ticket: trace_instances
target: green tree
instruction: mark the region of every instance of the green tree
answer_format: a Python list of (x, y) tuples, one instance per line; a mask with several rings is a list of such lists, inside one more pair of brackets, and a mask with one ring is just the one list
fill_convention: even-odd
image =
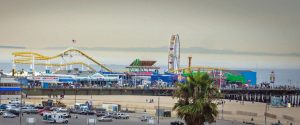
[(182, 84), (178, 83), (177, 86), (178, 86), (178, 90), (176, 90), (173, 97), (178, 99), (178, 102), (174, 104), (173, 110), (177, 110), (177, 115), (187, 123), (187, 125), (202, 125), (206, 122), (211, 123), (215, 121), (218, 114), (218, 111), (217, 104), (213, 102), (216, 101), (220, 95), (219, 91), (218, 90), (213, 84), (213, 79), (211, 79), (207, 73), (203, 73), (197, 72), (199, 73), (188, 75), (187, 80), (186, 82)]

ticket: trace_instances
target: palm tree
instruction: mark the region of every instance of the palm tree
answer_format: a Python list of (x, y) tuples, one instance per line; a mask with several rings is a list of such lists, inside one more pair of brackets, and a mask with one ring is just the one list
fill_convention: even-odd
[(213, 86), (213, 79), (211, 79), (207, 73), (203, 73), (197, 72), (199, 73), (188, 75), (187, 80), (186, 82), (182, 84), (178, 83), (177, 85), (179, 89), (175, 91), (174, 96), (174, 98), (178, 98), (178, 102), (174, 104), (173, 110), (177, 110), (177, 115), (187, 123), (187, 125), (203, 125), (205, 121), (206, 122), (211, 123), (215, 121), (218, 113), (217, 104), (212, 101), (215, 101), (220, 95), (220, 94), (217, 88)]

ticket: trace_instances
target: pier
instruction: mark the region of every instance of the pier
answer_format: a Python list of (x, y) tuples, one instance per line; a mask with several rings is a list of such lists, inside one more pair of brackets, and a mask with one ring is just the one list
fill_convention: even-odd
[[(23, 88), (22, 92), (30, 96), (37, 96), (58, 95), (62, 95), (60, 94), (67, 95), (136, 95), (159, 96), (172, 96), (174, 91), (177, 90), (174, 88), (168, 88), (159, 89), (157, 88), (153, 89), (149, 89), (127, 88), (80, 88), (76, 89), (72, 88), (51, 88), (47, 89), (39, 88)], [(289, 100), (287, 101), (293, 105), (298, 106), (300, 103), (300, 90), (298, 89), (223, 89), (221, 90), (222, 96), (222, 98), (232, 100), (246, 101), (261, 102), (267, 103), (271, 102), (271, 97), (275, 96), (280, 97), (281, 97), (285, 100)]]

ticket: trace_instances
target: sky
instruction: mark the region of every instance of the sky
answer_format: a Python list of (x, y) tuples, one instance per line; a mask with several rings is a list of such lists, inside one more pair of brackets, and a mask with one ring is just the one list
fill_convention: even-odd
[[(157, 60), (157, 65), (167, 65), (167, 60), (169, 40), (172, 34), (179, 34), (181, 45), (181, 65), (187, 65), (187, 56), (192, 56), (193, 60), (192, 65), (200, 65), (230, 68), (243, 68), (247, 69), (262, 68), (300, 69), (300, 14), (300, 0), (184, 0), (111, 0), (107, 1), (101, 0), (9, 0), (0, 0), (0, 62), (11, 62), (12, 58), (11, 53), (17, 51), (30, 51), (39, 52), (45, 55), (54, 55), (69, 47), (76, 47), (81, 49), (102, 63), (107, 64), (129, 65), (131, 61), (137, 58), (148, 60)], [(77, 41), (75, 45), (71, 43), (74, 38)]]

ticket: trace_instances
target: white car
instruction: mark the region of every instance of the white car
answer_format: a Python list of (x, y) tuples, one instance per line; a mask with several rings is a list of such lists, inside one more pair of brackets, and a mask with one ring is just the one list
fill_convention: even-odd
[(33, 107), (22, 107), (21, 109), (23, 113), (32, 114), (37, 114), (38, 113), (38, 109), (37, 109)]
[(58, 108), (57, 110), (60, 112), (68, 112), (68, 109), (66, 108)]
[(129, 115), (128, 115), (125, 113), (115, 113), (114, 116), (114, 118), (119, 119), (129, 119)]
[(2, 116), (4, 118), (13, 118), (18, 117), (16, 115), (8, 112), (4, 112)]
[(43, 120), (44, 122), (53, 123), (63, 123), (67, 124), (68, 122), (68, 120), (65, 116), (64, 118), (64, 114), (60, 113), (53, 113), (49, 112), (51, 113), (43, 113)]
[(140, 117), (141, 121), (145, 121), (146, 122), (150, 119), (152, 119), (152, 117), (147, 115), (142, 115), (144, 116)]
[(14, 99), (10, 101), (9, 104), (21, 104), (21, 101), (17, 99)]
[(112, 122), (112, 118), (108, 116), (101, 116), (99, 119), (98, 117), (98, 121), (101, 122)]
[(7, 112), (3, 109), (0, 109), (0, 115), (1, 115), (5, 112)]

